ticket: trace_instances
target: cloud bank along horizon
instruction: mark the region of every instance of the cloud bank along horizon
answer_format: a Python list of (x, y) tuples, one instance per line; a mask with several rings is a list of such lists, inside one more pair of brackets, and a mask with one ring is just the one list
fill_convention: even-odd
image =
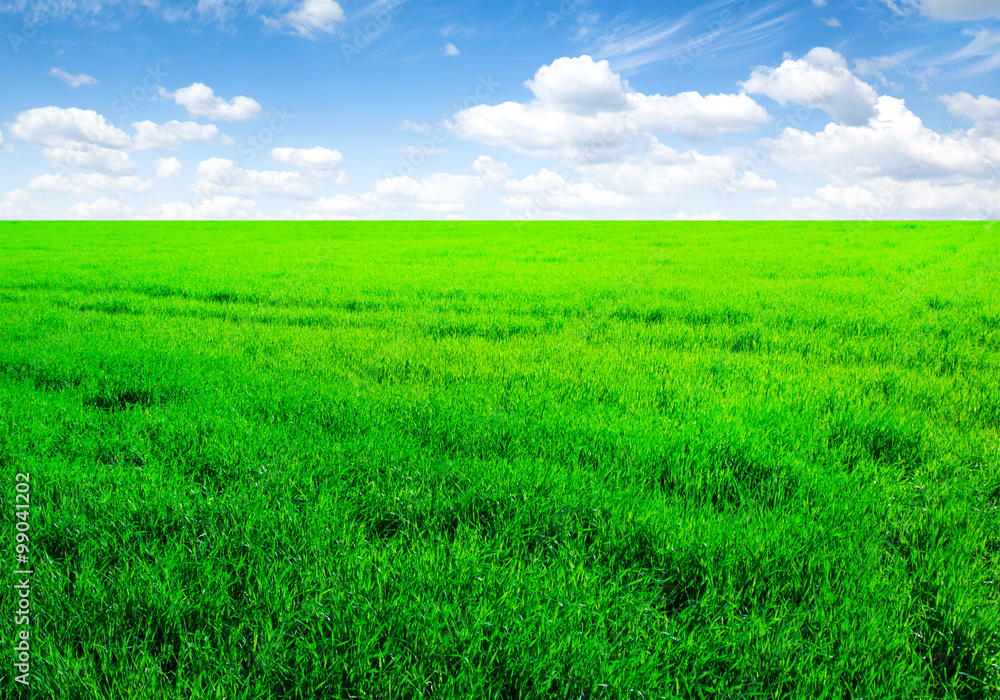
[(196, 4), (160, 0), (0, 1), (4, 66), (0, 85), (0, 218), (195, 219), (480, 219), (997, 218), (1000, 205), (1000, 4), (992, 0), (874, 0), (866, 5), (837, 0), (683, 3), (554, 0), (512, 4), (447, 0), (204, 0)]

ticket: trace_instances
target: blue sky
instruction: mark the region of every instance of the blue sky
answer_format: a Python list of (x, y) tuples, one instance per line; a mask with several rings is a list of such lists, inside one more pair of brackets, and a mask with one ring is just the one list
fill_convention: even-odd
[(689, 2), (585, 0), (491, 1), (451, 0), (212, 0), (0, 0), (0, 218), (197, 219), (414, 219), (997, 218), (1000, 199), (1000, 0), (806, 0)]

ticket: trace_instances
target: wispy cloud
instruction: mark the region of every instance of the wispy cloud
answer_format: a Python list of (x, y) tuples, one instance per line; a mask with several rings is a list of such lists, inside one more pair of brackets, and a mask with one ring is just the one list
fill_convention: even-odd
[(729, 57), (745, 57), (778, 45), (796, 12), (786, 10), (792, 0), (778, 0), (753, 9), (750, 3), (727, 0), (716, 0), (678, 18), (654, 22), (642, 22), (618, 27), (596, 39), (589, 51), (597, 57), (609, 60), (615, 70), (628, 72), (650, 64), (672, 60), (680, 67), (697, 60), (706, 53), (725, 53)]
[(408, 0), (375, 0), (362, 9), (357, 14), (365, 17), (372, 16), (377, 16), (389, 13), (397, 13)]
[(963, 48), (944, 59), (947, 63), (974, 61), (971, 65), (967, 66), (960, 74), (967, 77), (981, 75), (1000, 68), (1000, 31), (994, 31), (984, 27), (972, 30), (965, 30), (962, 34), (972, 37), (972, 41)]
[(424, 122), (416, 123), (409, 120), (398, 121), (396, 126), (398, 130), (425, 133), (431, 130), (431, 126)]
[(82, 85), (95, 85), (99, 82), (92, 76), (83, 73), (77, 74), (72, 74), (59, 67), (52, 67), (47, 75), (61, 79), (72, 87), (78, 87)]
[(343, 22), (345, 18), (344, 12), (340, 5), (332, 0), (303, 0), (299, 7), (276, 18), (261, 15), (261, 20), (269, 29), (286, 32), (310, 39), (314, 39), (321, 34), (332, 34), (337, 25)]

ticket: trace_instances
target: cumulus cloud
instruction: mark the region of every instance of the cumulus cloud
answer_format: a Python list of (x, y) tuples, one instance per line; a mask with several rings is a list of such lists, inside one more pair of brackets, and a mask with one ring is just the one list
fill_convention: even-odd
[(816, 47), (800, 60), (787, 59), (776, 68), (762, 66), (754, 69), (749, 80), (740, 84), (750, 94), (762, 94), (782, 104), (793, 103), (824, 110), (840, 123), (851, 125), (865, 124), (874, 116), (878, 95), (872, 87), (860, 80), (848, 69), (846, 61), (842, 55), (828, 48)]
[(827, 211), (841, 217), (872, 219), (917, 215), (938, 218), (972, 217), (977, 218), (995, 218), (1000, 212), (1000, 202), (994, 188), (976, 183), (943, 184), (919, 180), (903, 181), (888, 177), (870, 179), (860, 184), (848, 185), (829, 185), (816, 189), (816, 196), (826, 204)]
[(243, 121), (260, 117), (263, 111), (259, 103), (251, 98), (243, 96), (237, 96), (228, 101), (216, 96), (211, 88), (201, 82), (196, 82), (189, 86), (170, 92), (161, 86), (158, 90), (159, 95), (164, 98), (172, 100), (179, 105), (183, 106), (191, 116), (223, 121)]
[(215, 125), (200, 125), (194, 122), (182, 122), (174, 121), (161, 125), (146, 121), (134, 123), (134, 138), (119, 128), (108, 123), (105, 117), (91, 110), (50, 106), (30, 109), (19, 113), (10, 128), (11, 135), (41, 147), (43, 156), (52, 165), (73, 170), (87, 170), (111, 174), (127, 174), (139, 168), (127, 151), (157, 148), (178, 149), (184, 141), (232, 143), (231, 139), (221, 134)]
[(391, 212), (421, 213), (449, 217), (464, 215), (477, 197), (484, 192), (502, 189), (512, 171), (507, 164), (498, 162), (487, 156), (481, 156), (471, 165), (475, 175), (458, 175), (447, 173), (432, 173), (420, 179), (402, 176), (385, 178), (376, 182), (373, 191), (358, 195), (352, 194), (341, 194), (331, 197), (322, 198), (308, 205), (307, 209), (317, 218), (332, 219), (348, 219), (371, 218)]
[(19, 113), (10, 128), (9, 133), (13, 136), (38, 145), (57, 148), (88, 145), (110, 148), (128, 148), (131, 144), (131, 139), (124, 131), (107, 123), (103, 116), (94, 111), (75, 108), (65, 109), (51, 106), (26, 110)]
[(811, 220), (835, 218), (828, 203), (815, 197), (809, 196), (799, 196), (795, 197), (769, 197), (756, 199), (751, 202), (762, 218), (777, 220)]
[(632, 109), (630, 117), (641, 129), (657, 132), (674, 132), (697, 138), (712, 138), (724, 133), (748, 131), (768, 122), (770, 118), (765, 109), (746, 94), (712, 94), (704, 96), (697, 92), (684, 92), (671, 96), (633, 94), (629, 96)]
[(156, 171), (155, 177), (160, 179), (175, 178), (182, 176), (184, 171), (181, 162), (175, 157), (162, 157), (153, 161), (153, 165)]
[(2, 131), (0, 131), (0, 153), (10, 153), (14, 151), (13, 147), (10, 144), (5, 142), (4, 140)]
[[(305, 207), (317, 218), (351, 219), (416, 213), (441, 217), (458, 217), (467, 215), (478, 198), (493, 194), (506, 209), (508, 217), (522, 219), (607, 217), (612, 218), (659, 218), (677, 216), (679, 205), (698, 206), (694, 199), (703, 198), (707, 189), (713, 197), (722, 192), (730, 193), (772, 191), (778, 186), (756, 173), (740, 174), (737, 161), (728, 156), (705, 156), (694, 151), (679, 153), (654, 141), (651, 155), (630, 157), (623, 162), (579, 166), (569, 174), (547, 169), (515, 179), (510, 165), (482, 155), (472, 164), (472, 174), (432, 173), (422, 178), (390, 177), (377, 182), (373, 191), (361, 195), (343, 194), (318, 200)], [(710, 209), (704, 214), (693, 213), (684, 217), (711, 216)]]
[(461, 51), (457, 48), (454, 44), (449, 42), (445, 45), (444, 52), (445, 55), (450, 57), (459, 56)]
[(61, 174), (46, 174), (33, 178), (28, 185), (29, 189), (62, 194), (81, 195), (97, 193), (148, 192), (152, 189), (152, 182), (135, 176), (129, 176), (114, 178), (104, 174), (95, 173), (87, 174), (73, 173), (68, 176)]
[(210, 124), (202, 124), (192, 121), (181, 122), (173, 120), (163, 124), (158, 124), (147, 120), (131, 124), (136, 132), (133, 138), (133, 147), (137, 150), (159, 149), (174, 150), (180, 149), (184, 141), (208, 143), (215, 143), (220, 142), (226, 145), (232, 145), (232, 139), (222, 134), (216, 125)]
[(831, 28), (842, 28), (842, 23), (838, 18), (834, 17), (827, 18), (821, 18), (821, 21)]
[(86, 144), (81, 144), (68, 147), (42, 148), (42, 155), (54, 167), (72, 170), (77, 170), (101, 172), (111, 174), (125, 174), (133, 172), (139, 167), (129, 154), (119, 150)]
[(260, 16), (263, 22), (270, 29), (294, 34), (310, 39), (314, 39), (321, 33), (332, 34), (337, 24), (343, 22), (345, 18), (343, 11), (339, 4), (331, 0), (304, 0), (297, 8), (277, 18), (272, 18), (265, 15)]
[(187, 202), (170, 202), (162, 204), (145, 212), (144, 217), (153, 219), (170, 220), (244, 220), (261, 218), (257, 203), (253, 200), (224, 195), (220, 195), (201, 200), (194, 204)]
[(536, 174), (506, 183), (503, 189), (502, 203), (508, 207), (508, 216), (521, 219), (550, 218), (584, 218), (598, 212), (617, 210), (621, 212), (635, 212), (637, 203), (634, 198), (608, 189), (591, 182), (569, 182), (560, 174), (548, 169), (543, 169)]
[(744, 173), (741, 169), (741, 161), (730, 155), (707, 155), (694, 150), (680, 152), (656, 141), (648, 154), (641, 156), (633, 155), (616, 162), (590, 164), (580, 168), (580, 172), (587, 180), (601, 185), (611, 190), (634, 197), (637, 207), (647, 211), (668, 211), (708, 192), (727, 195), (778, 189), (775, 182), (763, 178), (755, 171)]
[(174, 121), (162, 124), (146, 121), (133, 123), (134, 137), (108, 123), (105, 117), (91, 110), (50, 106), (26, 110), (19, 113), (10, 128), (10, 134), (40, 147), (43, 155), (50, 164), (74, 170), (88, 170), (112, 174), (124, 174), (132, 172), (139, 167), (128, 152), (151, 149), (179, 149), (185, 141), (232, 144), (232, 139), (220, 133), (216, 125)]
[(763, 139), (760, 144), (771, 151), (775, 162), (793, 171), (836, 174), (847, 179), (862, 177), (889, 176), (903, 180), (952, 176), (989, 177), (1000, 163), (1000, 143), (960, 133), (943, 135), (930, 129), (897, 98), (885, 96), (878, 99), (875, 118), (867, 126), (847, 126), (830, 123), (823, 131), (814, 134), (795, 129), (786, 129), (777, 139)]
[(12, 219), (25, 216), (31, 211), (29, 204), (31, 198), (31, 194), (21, 189), (16, 189), (9, 192), (0, 199), (0, 219)]
[(305, 171), (314, 176), (321, 178), (331, 178), (336, 177), (338, 184), (346, 183), (346, 175), (339, 169), (343, 161), (343, 156), (338, 150), (325, 148), (317, 146), (310, 149), (282, 148), (275, 148), (270, 151), (270, 156), (277, 161), (296, 169)]
[(974, 122), (976, 130), (984, 135), (1000, 137), (1000, 99), (982, 95), (977, 98), (968, 93), (961, 92), (951, 95), (945, 95), (938, 99), (945, 104), (948, 112), (954, 116), (968, 119)]
[(506, 163), (499, 162), (488, 156), (479, 156), (473, 164), (472, 167), (479, 175), (484, 185), (489, 188), (498, 187), (508, 179), (512, 173), (510, 166)]
[(130, 217), (135, 213), (135, 209), (124, 204), (120, 200), (102, 197), (92, 202), (80, 202), (69, 207), (67, 213), (70, 218), (79, 219), (113, 220)]
[(78, 87), (84, 85), (94, 85), (99, 82), (93, 77), (84, 73), (76, 74), (72, 74), (59, 67), (52, 67), (49, 72), (49, 76), (56, 77), (65, 82), (72, 87)]
[(521, 154), (542, 158), (559, 158), (572, 161), (582, 161), (616, 156), (631, 146), (639, 136), (636, 126), (614, 114), (582, 116), (537, 103), (525, 104), (507, 102), (496, 106), (481, 105), (457, 112), (446, 126), (457, 137), (491, 146), (502, 146)]
[(754, 201), (761, 213), (778, 218), (801, 216), (827, 218), (995, 218), (1000, 210), (1000, 200), (997, 196), (997, 175), (1000, 171), (1000, 100), (983, 95), (976, 97), (962, 92), (939, 97), (952, 115), (974, 121), (972, 130), (939, 133), (929, 128), (896, 97), (879, 97), (874, 118), (865, 126), (830, 125), (816, 134), (788, 128), (777, 139), (762, 139), (757, 145), (768, 150), (774, 163), (793, 171), (825, 175), (828, 181), (810, 196), (786, 198), (774, 197)]
[(525, 86), (534, 94), (538, 102), (571, 113), (581, 115), (593, 115), (603, 112), (620, 112), (628, 107), (626, 92), (627, 84), (623, 82), (620, 76), (612, 71), (608, 61), (594, 61), (588, 54), (577, 58), (559, 58), (550, 65), (544, 66), (538, 70), (534, 78), (525, 82)]
[(355, 219), (373, 217), (380, 212), (378, 197), (373, 193), (365, 193), (361, 195), (338, 194), (332, 197), (321, 198), (307, 207), (321, 218), (334, 219)]
[(382, 202), (410, 204), (423, 211), (435, 213), (457, 213), (466, 212), (473, 198), (485, 189), (485, 185), (479, 177), (470, 175), (456, 175), (448, 173), (433, 173), (419, 180), (404, 176), (386, 178), (377, 182), (375, 188), (375, 194)]
[(445, 126), (458, 137), (494, 146), (504, 146), (524, 155), (581, 162), (608, 160), (619, 156), (655, 132), (670, 132), (696, 138), (712, 138), (725, 133), (752, 130), (769, 119), (765, 110), (745, 95), (701, 95), (694, 91), (672, 96), (647, 95), (634, 91), (610, 67), (608, 61), (596, 61), (585, 55), (578, 58), (561, 58), (542, 68), (525, 84), (535, 97), (528, 103), (508, 102), (497, 105), (480, 105), (457, 112)]
[(252, 196), (269, 195), (293, 198), (309, 198), (313, 190), (298, 171), (263, 171), (243, 169), (230, 160), (215, 157), (200, 162), (197, 169), (198, 179), (193, 186), (194, 192), (206, 196), (230, 195), (241, 196)]

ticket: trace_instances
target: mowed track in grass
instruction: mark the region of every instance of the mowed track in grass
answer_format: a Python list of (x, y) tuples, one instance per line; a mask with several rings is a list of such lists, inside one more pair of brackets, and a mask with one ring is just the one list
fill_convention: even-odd
[[(0, 462), (3, 468), (4, 560), (12, 571), (14, 473), (32, 473), (32, 688), (22, 697), (82, 698), (997, 698), (1000, 687), (1000, 229), (981, 223), (163, 224), (0, 223)], [(2, 693), (18, 691), (7, 662), (0, 667)], [(13, 616), (4, 614), (3, 640), (11, 639)]]

